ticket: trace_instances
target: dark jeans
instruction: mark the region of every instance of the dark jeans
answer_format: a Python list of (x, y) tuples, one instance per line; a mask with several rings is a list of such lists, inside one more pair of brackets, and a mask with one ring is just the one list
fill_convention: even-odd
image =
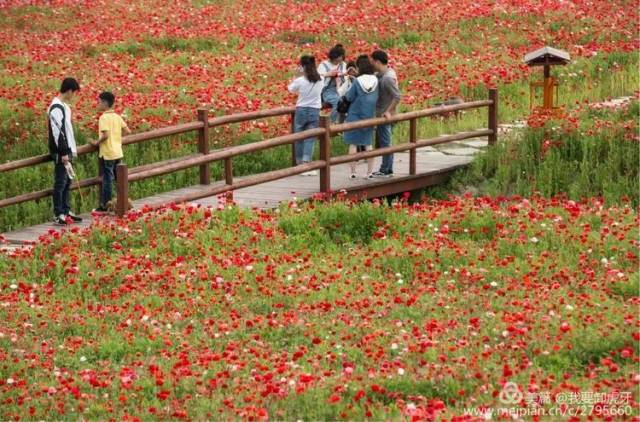
[(106, 207), (107, 203), (112, 199), (112, 194), (113, 182), (115, 179), (115, 173), (116, 167), (121, 161), (120, 159), (114, 160), (107, 160), (101, 159), (103, 169), (102, 186), (100, 202), (100, 206)]
[(55, 163), (54, 172), (53, 201), (53, 210), (55, 216), (64, 215), (68, 215), (70, 208), (70, 194), (71, 180), (68, 176), (67, 172), (63, 163)]

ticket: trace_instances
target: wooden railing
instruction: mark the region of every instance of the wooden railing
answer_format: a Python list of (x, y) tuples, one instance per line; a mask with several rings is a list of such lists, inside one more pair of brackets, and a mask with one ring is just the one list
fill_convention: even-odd
[[(263, 111), (240, 113), (231, 115), (209, 118), (207, 109), (198, 109), (198, 121), (137, 133), (123, 137), (122, 142), (124, 146), (150, 141), (170, 136), (184, 134), (198, 130), (198, 153), (187, 157), (176, 158), (158, 163), (153, 163), (141, 166), (131, 170), (132, 173), (149, 169), (161, 164), (166, 164), (179, 161), (187, 158), (209, 153), (209, 144), (208, 129), (229, 124), (245, 122), (270, 117), (291, 116), (292, 122), (296, 107), (282, 107)], [(0, 164), (0, 173), (31, 167), (51, 161), (50, 155), (45, 154)], [(44, 189), (0, 200), (0, 208), (30, 201), (38, 200), (52, 195), (53, 189)], [(98, 164), (99, 174), (95, 177), (85, 179), (72, 184), (71, 190), (93, 186), (100, 185), (102, 180), (102, 170)], [(97, 151), (97, 147), (87, 144), (77, 147), (77, 153), (79, 157)], [(200, 171), (200, 184), (210, 184), (209, 166), (201, 166)], [(295, 162), (293, 148), (292, 149), (292, 162)]]
[[(490, 89), (488, 99), (397, 114), (389, 118), (375, 118), (356, 122), (331, 125), (327, 116), (321, 116), (321, 127), (297, 133), (293, 133), (249, 144), (241, 145), (210, 151), (209, 146), (209, 129), (217, 126), (291, 114), (293, 123), (294, 107), (288, 107), (209, 118), (207, 109), (198, 109), (198, 121), (127, 136), (123, 138), (123, 146), (198, 130), (198, 154), (145, 165), (129, 169), (125, 164), (118, 165), (116, 171), (117, 200), (116, 213), (120, 216), (126, 214), (129, 183), (199, 166), (200, 185), (206, 185), (198, 191), (173, 200), (172, 202), (186, 202), (221, 194), (245, 187), (256, 185), (313, 170), (320, 170), (319, 192), (329, 193), (331, 184), (331, 166), (398, 152), (409, 151), (409, 175), (417, 175), (416, 149), (454, 141), (487, 136), (489, 145), (496, 144), (498, 127), (497, 121), (498, 93), (496, 89)], [(409, 142), (355, 154), (331, 157), (331, 137), (346, 131), (405, 121), (410, 121)], [(488, 107), (488, 128), (448, 135), (422, 140), (417, 140), (417, 122), (421, 118), (483, 107)], [(291, 145), (292, 163), (290, 167), (234, 180), (232, 161), (234, 157), (284, 145)], [(319, 159), (302, 165), (295, 165), (294, 153), (295, 143), (311, 137), (319, 137)], [(48, 154), (0, 164), (0, 173), (50, 161)], [(19, 203), (43, 198), (52, 194), (50, 189), (0, 200), (0, 208)], [(210, 186), (209, 164), (224, 160), (224, 184)], [(101, 184), (101, 175), (74, 183), (74, 188)], [(89, 145), (78, 147), (78, 156), (93, 152), (97, 149)]]

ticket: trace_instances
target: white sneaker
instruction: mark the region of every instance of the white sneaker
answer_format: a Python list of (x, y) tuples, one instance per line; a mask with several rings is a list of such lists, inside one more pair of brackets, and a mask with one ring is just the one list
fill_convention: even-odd
[(67, 217), (63, 214), (59, 214), (61, 215), (54, 217), (53, 222), (54, 225), (63, 226), (69, 225), (68, 224), (66, 218)]
[(318, 171), (316, 170), (310, 170), (312, 171), (308, 171), (300, 174), (303, 176), (316, 176), (318, 175)]

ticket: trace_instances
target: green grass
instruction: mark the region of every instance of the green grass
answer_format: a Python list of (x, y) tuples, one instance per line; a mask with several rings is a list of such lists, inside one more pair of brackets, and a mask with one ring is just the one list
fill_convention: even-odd
[(294, 243), (300, 245), (306, 244), (311, 246), (315, 249), (321, 249), (332, 243), (343, 244), (366, 244), (373, 240), (374, 234), (384, 226), (385, 222), (383, 210), (379, 206), (368, 203), (364, 203), (363, 205), (352, 209), (347, 204), (337, 205), (331, 208), (319, 207), (315, 208), (309, 212), (290, 216), (282, 219), (279, 226), (287, 235), (291, 236)]
[[(563, 195), (576, 200), (591, 197), (602, 197), (608, 205), (628, 201), (634, 206), (640, 205), (640, 190), (639, 171), (640, 153), (637, 142), (633, 137), (638, 129), (639, 102), (635, 101), (626, 109), (621, 111), (589, 110), (581, 113), (579, 127), (573, 131), (560, 129), (563, 122), (551, 121), (544, 128), (527, 129), (502, 138), (498, 144), (478, 157), (471, 166), (458, 172), (448, 184), (426, 190), (428, 195), (441, 198), (449, 192), (463, 192), (470, 189), (478, 194), (530, 196), (535, 193), (548, 197)], [(545, 151), (545, 140), (554, 143)]]

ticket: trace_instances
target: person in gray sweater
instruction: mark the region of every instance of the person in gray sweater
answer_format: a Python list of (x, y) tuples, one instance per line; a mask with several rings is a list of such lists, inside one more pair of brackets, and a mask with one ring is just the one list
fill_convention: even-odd
[[(397, 76), (395, 71), (388, 66), (389, 59), (388, 55), (385, 51), (377, 50), (372, 53), (371, 57), (373, 65), (377, 73), (379, 81), (379, 95), (376, 107), (376, 116), (388, 118), (395, 114), (397, 107), (401, 100), (401, 92), (399, 88)], [(388, 147), (392, 145), (392, 136), (393, 124), (377, 125), (377, 135), (380, 148)], [(380, 170), (373, 173), (373, 177), (389, 177), (393, 176), (393, 154), (383, 155)]]

